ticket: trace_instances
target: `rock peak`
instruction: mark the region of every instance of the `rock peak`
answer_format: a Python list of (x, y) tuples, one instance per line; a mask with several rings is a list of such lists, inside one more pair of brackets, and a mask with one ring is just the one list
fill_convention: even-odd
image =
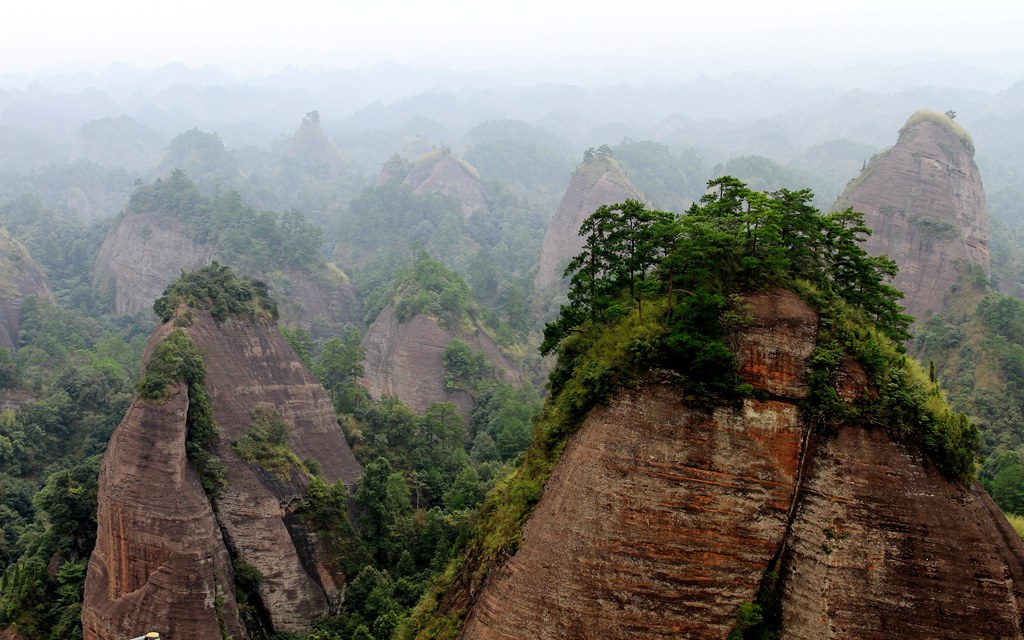
[(924, 110), (913, 114), (899, 133), (898, 141), (892, 148), (873, 157), (836, 203), (836, 210), (850, 207), (864, 213), (864, 222), (873, 230), (864, 247), (872, 255), (887, 255), (896, 261), (900, 270), (893, 284), (906, 293), (903, 303), (910, 314), (920, 319), (942, 310), (945, 296), (958, 277), (958, 265), (978, 266), (990, 274), (989, 249), (990, 233), (985, 206), (985, 195), (979, 171), (973, 159), (974, 146), (967, 132), (946, 115)]

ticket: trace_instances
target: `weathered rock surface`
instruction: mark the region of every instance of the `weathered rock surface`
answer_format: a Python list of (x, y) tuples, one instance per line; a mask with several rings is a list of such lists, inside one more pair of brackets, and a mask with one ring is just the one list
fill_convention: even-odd
[(18, 334), (21, 324), (21, 311), (24, 297), (34, 295), (41, 299), (53, 301), (53, 296), (42, 270), (34, 263), (25, 247), (15, 239), (4, 229), (0, 229), (0, 346), (14, 352), (18, 342)]
[(545, 235), (534, 283), (535, 290), (543, 293), (561, 281), (563, 272), (570, 259), (582, 249), (583, 241), (578, 232), (584, 220), (601, 206), (621, 203), (628, 199), (644, 200), (643, 196), (628, 178), (619, 164), (610, 157), (600, 156), (586, 161), (577, 168)]
[(459, 201), (464, 215), (468, 217), (476, 212), (487, 208), (484, 192), (475, 170), (469, 165), (446, 151), (435, 151), (426, 155), (415, 163), (403, 180), (402, 185), (409, 188), (418, 194), (427, 193), (439, 193), (454, 197)]
[(219, 526), (196, 473), (186, 460), (185, 445), (188, 397), (184, 384), (178, 383), (164, 404), (138, 400), (132, 405), (110, 442), (100, 471), (97, 544), (90, 558), (82, 616), (84, 637), (99, 640), (123, 640), (154, 630), (169, 638), (221, 638), (221, 628), (236, 638), (245, 637), (235, 598), (230, 557), (223, 543)]
[[(203, 555), (178, 558), (181, 576), (202, 576), (211, 573), (201, 564), (217, 554), (244, 559), (264, 576), (257, 589), (268, 622), (275, 632), (298, 632), (308, 629), (311, 622), (327, 614), (345, 578), (327, 567), (313, 535), (292, 512), (305, 492), (307, 480), (299, 472), (282, 479), (240, 459), (230, 445), (253, 427), (252, 410), (258, 407), (274, 410), (289, 427), (289, 447), (299, 458), (317, 460), (327, 483), (341, 480), (351, 487), (361, 472), (336, 421), (330, 399), (273, 326), (256, 320), (231, 317), (218, 326), (206, 312), (196, 312), (196, 320), (185, 329), (205, 358), (207, 385), (221, 437), (216, 451), (226, 470), (227, 485), (222, 490), (213, 531), (190, 524), (195, 540), (184, 541)], [(132, 627), (92, 624), (85, 637), (100, 640), (129, 637), (141, 627), (158, 629), (169, 617), (156, 606), (134, 606), (133, 593), (152, 584), (163, 585), (160, 605), (181, 619), (208, 625), (218, 617), (208, 604), (200, 606), (193, 577), (183, 579), (162, 569), (160, 563), (140, 564), (120, 550), (140, 545), (177, 549), (176, 529), (211, 508), (197, 480), (188, 486), (174, 485), (161, 476), (150, 480), (132, 469), (144, 447), (146, 456), (167, 459), (165, 475), (195, 475), (184, 456), (184, 401), (175, 396), (180, 408), (170, 402), (154, 407), (151, 402), (137, 399), (110, 444), (101, 475), (100, 505), (101, 513), (94, 570), (90, 563), (84, 619), (114, 621), (126, 607), (133, 607)], [(155, 440), (136, 450), (123, 451), (117, 443), (179, 429), (181, 452)], [(134, 576), (129, 589), (111, 589), (108, 576), (128, 572)], [(159, 326), (148, 346), (148, 354), (175, 328), (170, 323)], [(234, 594), (231, 571), (212, 582)], [(129, 514), (142, 524), (156, 520), (156, 529), (125, 525)], [(203, 638), (220, 636), (199, 631), (166, 636)], [(238, 616), (232, 605), (221, 604), (220, 615)], [(155, 413), (148, 421), (132, 418), (145, 409)], [(249, 638), (246, 630), (228, 631), (236, 638)], [(133, 482), (134, 492), (123, 492), (120, 485)]]
[(825, 638), (841, 639), (938, 638), (1024, 638), (1020, 607), (1024, 604), (1024, 545), (983, 489), (947, 481), (935, 467), (894, 441), (884, 431), (847, 426), (821, 445), (811, 460), (787, 546), (783, 579), (783, 639), (806, 640)]
[(112, 290), (116, 315), (131, 315), (151, 308), (154, 300), (161, 295), (166, 287), (183, 273), (208, 265), (216, 256), (216, 248), (193, 241), (179, 220), (169, 216), (139, 212), (129, 212), (114, 226), (101, 247), (97, 260), (96, 277), (101, 286)]
[[(96, 279), (101, 289), (112, 293), (116, 315), (131, 315), (151, 308), (154, 301), (180, 274), (202, 267), (219, 258), (217, 247), (195, 242), (183, 223), (175, 217), (151, 212), (127, 212), (104, 240), (97, 258)], [(315, 274), (288, 267), (267, 279), (272, 293), (280, 302), (282, 319), (285, 323), (303, 326), (317, 337), (335, 335), (342, 324), (360, 321), (362, 310), (354, 289), (339, 270), (328, 267)], [(249, 274), (259, 278), (267, 274)]]
[(475, 350), (484, 352), (498, 373), (509, 383), (518, 384), (523, 382), (519, 371), (501, 352), (490, 337), (480, 329), (471, 334), (457, 334), (443, 328), (436, 317), (420, 314), (403, 323), (399, 322), (392, 305), (388, 305), (379, 315), (364, 335), (362, 344), (366, 351), (363, 384), (375, 399), (388, 395), (396, 396), (415, 411), (422, 412), (434, 402), (453, 402), (467, 418), (472, 410), (472, 401), (467, 393), (446, 389), (444, 382), (444, 351), (453, 339), (460, 338)]
[(990, 270), (988, 243), (990, 239), (983, 185), (973, 157), (973, 147), (957, 125), (941, 114), (933, 114), (933, 118), (912, 117), (901, 131), (896, 145), (873, 159), (857, 179), (852, 182), (836, 204), (836, 210), (850, 207), (865, 214), (865, 223), (874, 231), (864, 246), (871, 255), (886, 254), (897, 262), (900, 270), (893, 284), (907, 295), (902, 302), (912, 316), (922, 318), (942, 310), (944, 298), (956, 280), (958, 263), (980, 266), (987, 275)]
[[(766, 570), (778, 559), (783, 640), (915, 638), (1024, 638), (1024, 545), (982, 489), (950, 481), (915, 450), (895, 442), (882, 430), (849, 425), (832, 434), (811, 435), (796, 403), (807, 394), (807, 364), (818, 330), (814, 312), (791, 293), (777, 291), (747, 298), (753, 322), (735, 339), (742, 378), (773, 396), (772, 400), (745, 400), (740, 406), (698, 409), (683, 402), (672, 386), (653, 382), (620, 394), (607, 406), (594, 409), (569, 442), (523, 530), (519, 551), (489, 573), (481, 590), (451, 599), (467, 598), (469, 606), (460, 639), (557, 638), (724, 638), (732, 631), (741, 604), (753, 601)], [(873, 394), (864, 370), (851, 361), (843, 363), (838, 385), (847, 402)]]

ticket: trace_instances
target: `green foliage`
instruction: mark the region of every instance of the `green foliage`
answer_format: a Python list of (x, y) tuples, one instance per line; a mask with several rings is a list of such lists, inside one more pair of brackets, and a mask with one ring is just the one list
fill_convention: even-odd
[(205, 491), (214, 501), (225, 481), (225, 471), (219, 459), (213, 452), (219, 437), (219, 431), (214, 421), (212, 401), (205, 387), (205, 367), (202, 355), (184, 330), (179, 328), (172, 331), (154, 351), (147, 363), (144, 375), (138, 386), (138, 392), (141, 397), (160, 402), (167, 398), (169, 385), (178, 382), (186, 383), (189, 402), (187, 416), (186, 453), (198, 472)]
[(312, 372), (332, 397), (336, 412), (352, 412), (366, 397), (366, 392), (358, 381), (364, 374), (365, 350), (362, 346), (361, 331), (349, 326), (342, 335), (330, 338), (324, 344), (312, 368)]
[(456, 329), (475, 318), (478, 312), (470, 290), (461, 277), (449, 270), (441, 263), (430, 258), (424, 253), (419, 253), (411, 269), (399, 275), (395, 298), (395, 312), (399, 322), (406, 322), (419, 314), (428, 314), (438, 318), (442, 326), (450, 330)]
[(907, 132), (920, 122), (930, 122), (946, 129), (958, 137), (968, 151), (973, 156), (975, 149), (973, 140), (967, 131), (950, 117), (949, 112), (943, 114), (926, 109), (921, 109), (912, 115), (904, 126), (900, 131), (901, 138)]
[(474, 389), (475, 385), (492, 375), (492, 367), (485, 353), (481, 351), (474, 351), (470, 345), (461, 339), (455, 338), (448, 343), (443, 356), (445, 385), (448, 389), (468, 391)]
[(289, 447), (288, 442), (289, 428), (278, 411), (265, 407), (256, 407), (251, 410), (252, 426), (242, 437), (232, 443), (232, 447), (239, 456), (248, 463), (258, 465), (267, 471), (284, 480), (290, 479), (293, 472), (298, 472), (306, 476), (314, 475), (306, 465)]
[(210, 265), (183, 275), (165, 289), (163, 295), (154, 302), (154, 311), (165, 322), (170, 322), (181, 305), (193, 309), (208, 310), (216, 321), (222, 322), (230, 316), (238, 316), (262, 319), (266, 321), (276, 321), (278, 314), (276, 302), (270, 297), (267, 287), (264, 283), (235, 275), (228, 266), (215, 261)]
[(165, 179), (159, 179), (148, 185), (138, 187), (131, 197), (128, 210), (173, 217), (183, 221), (196, 242), (216, 246), (221, 257), (244, 272), (255, 273), (267, 273), (285, 266), (308, 270), (323, 264), (324, 260), (319, 251), (323, 241), (322, 229), (308, 221), (302, 213), (294, 210), (282, 213), (257, 212), (242, 203), (241, 195), (234, 191), (219, 192), (212, 198), (206, 197), (182, 170), (175, 170)]

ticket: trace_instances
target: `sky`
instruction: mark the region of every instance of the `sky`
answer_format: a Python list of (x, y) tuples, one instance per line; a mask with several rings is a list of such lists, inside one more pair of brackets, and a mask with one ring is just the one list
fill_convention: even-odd
[(387, 60), (430, 67), (445, 66), (462, 70), (497, 67), (528, 68), (596, 68), (679, 63), (687, 60), (727, 55), (780, 57), (813, 63), (833, 57), (929, 52), (984, 55), (1024, 51), (1024, 44), (1018, 32), (1024, 17), (1024, 3), (1007, 0), (928, 0), (859, 0), (852, 2), (789, 0), (679, 0), (659, 2), (648, 0), (518, 0), (511, 2), (448, 0), (137, 0), (23, 0), (6, 4), (0, 23), (0, 72), (99, 71), (115, 61), (144, 69), (178, 61), (193, 67), (210, 64), (232, 73), (270, 73), (290, 64), (315, 69), (360, 67)]

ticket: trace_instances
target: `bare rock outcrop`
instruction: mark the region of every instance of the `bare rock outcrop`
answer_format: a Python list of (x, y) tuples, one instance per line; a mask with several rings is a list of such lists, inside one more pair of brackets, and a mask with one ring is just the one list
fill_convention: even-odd
[(836, 204), (836, 210), (848, 207), (864, 213), (865, 223), (874, 231), (863, 247), (872, 255), (886, 254), (897, 262), (900, 271), (893, 284), (906, 294), (902, 302), (912, 316), (920, 319), (942, 310), (944, 298), (957, 279), (957, 264), (981, 267), (987, 275), (990, 271), (989, 248), (990, 233), (985, 206), (985, 195), (978, 169), (973, 159), (974, 148), (967, 133), (945, 115), (929, 112), (917, 112), (901, 130), (896, 145), (875, 157), (849, 186)]
[(787, 640), (922, 638), (1024, 638), (1020, 611), (1024, 601), (1024, 545), (986, 493), (977, 484), (972, 487), (949, 481), (920, 455), (893, 441), (883, 430), (849, 426), (821, 444), (811, 461), (787, 547), (783, 580), (783, 638)]
[(82, 620), (84, 638), (122, 640), (156, 629), (168, 638), (220, 638), (222, 630), (237, 638), (246, 637), (238, 613), (230, 559), (213, 511), (193, 467), (186, 460), (185, 446), (188, 397), (184, 383), (177, 383), (167, 402), (135, 401), (110, 441), (100, 472), (97, 545), (90, 558)]
[(0, 347), (13, 351), (17, 346), (22, 314), (22, 305), (25, 297), (33, 295), (41, 299), (52, 301), (54, 299), (42, 270), (32, 260), (26, 248), (9, 234), (6, 229), (0, 228)]
[[(112, 297), (116, 315), (131, 315), (151, 308), (154, 300), (182, 273), (194, 270), (221, 258), (215, 245), (194, 241), (193, 235), (178, 218), (160, 213), (128, 211), (114, 226), (104, 241), (97, 258), (96, 279), (98, 286)], [(354, 289), (339, 270), (329, 265), (310, 272), (287, 266), (271, 274), (249, 274), (267, 279), (273, 293), (281, 302), (282, 322), (302, 326), (316, 337), (335, 335), (342, 324), (360, 321), (362, 310)]]
[(399, 321), (392, 304), (383, 310), (364, 335), (362, 344), (366, 351), (363, 384), (375, 400), (387, 394), (395, 396), (418, 413), (424, 411), (434, 402), (453, 402), (467, 418), (472, 410), (472, 400), (465, 392), (446, 389), (444, 381), (444, 353), (450, 342), (459, 337), (476, 351), (483, 351), (500, 376), (510, 383), (517, 384), (523, 382), (518, 369), (501, 352), (490, 337), (478, 327), (473, 333), (455, 333), (443, 328), (437, 318), (426, 314), (417, 314), (404, 323)]
[(585, 160), (576, 170), (545, 235), (534, 283), (535, 292), (545, 292), (561, 281), (563, 271), (571, 258), (579, 252), (583, 245), (579, 230), (583, 221), (601, 206), (621, 203), (628, 199), (644, 201), (644, 197), (626, 175), (621, 166), (611, 157), (602, 155)]
[(98, 283), (113, 294), (115, 314), (120, 315), (131, 315), (151, 308), (154, 300), (161, 295), (165, 288), (184, 272), (191, 271), (210, 263), (217, 255), (214, 247), (198, 243), (191, 238), (181, 221), (173, 217), (142, 212), (127, 212), (114, 226), (104, 241), (97, 258), (96, 277)]
[[(982, 489), (949, 480), (915, 448), (894, 441), (883, 429), (849, 424), (832, 433), (812, 432), (797, 404), (808, 392), (808, 360), (817, 338), (817, 315), (792, 293), (775, 291), (745, 299), (753, 320), (735, 339), (741, 377), (773, 398), (702, 409), (686, 403), (668, 383), (652, 382), (621, 393), (607, 406), (595, 408), (568, 443), (524, 528), (517, 553), (490, 571), (480, 591), (445, 596), (469, 606), (460, 639), (569, 638), (724, 638), (731, 633), (742, 604), (754, 601), (767, 569), (778, 570), (783, 639), (1024, 638), (1024, 545)], [(850, 403), (874, 393), (863, 369), (849, 360), (838, 375), (841, 397)]]
[(467, 218), (477, 211), (486, 210), (487, 206), (484, 192), (475, 169), (463, 160), (455, 157), (447, 149), (429, 153), (416, 161), (402, 181), (402, 185), (409, 188), (417, 194), (428, 193), (438, 193), (454, 197), (460, 204), (464, 214)]
[[(184, 626), (166, 637), (220, 637), (223, 630), (237, 639), (250, 637), (247, 630), (238, 626), (230, 558), (241, 558), (264, 576), (257, 586), (264, 622), (275, 632), (300, 632), (328, 613), (331, 602), (336, 602), (345, 579), (320, 553), (315, 534), (293, 513), (309, 482), (297, 471), (282, 477), (241, 459), (230, 445), (253, 428), (253, 409), (272, 410), (288, 427), (288, 446), (300, 459), (317, 461), (324, 481), (354, 484), (361, 471), (337, 423), (330, 398), (298, 359), (272, 323), (234, 315), (219, 324), (205, 311), (197, 311), (185, 331), (205, 358), (206, 382), (220, 436), (215, 451), (225, 469), (226, 482), (218, 498), (216, 518), (184, 452), (186, 396), (182, 391), (163, 404), (137, 398), (113, 437), (101, 470), (99, 531), (87, 579), (83, 618), (87, 640), (120, 640), (150, 629), (164, 631), (172, 618)], [(161, 325), (150, 340), (146, 356), (175, 328), (174, 322)], [(151, 459), (159, 460), (161, 473), (150, 478), (147, 471)], [(147, 591), (160, 595), (141, 605), (135, 600)], [(222, 590), (232, 595), (215, 601), (214, 597)], [(130, 574), (130, 581), (110, 578)], [(178, 563), (167, 569), (168, 557)]]

